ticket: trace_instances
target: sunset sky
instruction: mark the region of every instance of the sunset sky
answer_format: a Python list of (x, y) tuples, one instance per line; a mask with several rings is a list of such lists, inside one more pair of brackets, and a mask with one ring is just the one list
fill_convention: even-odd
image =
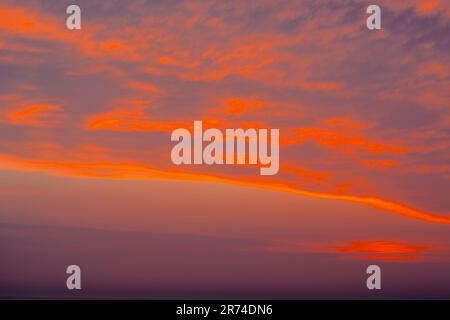
[[(111, 277), (122, 277), (117, 287), (110, 287), (100, 278), (91, 276), (97, 295), (121, 291), (123, 295), (188, 296), (212, 293), (230, 296), (236, 287), (222, 272), (229, 261), (236, 261), (236, 273), (249, 281), (242, 294), (269, 295), (270, 290), (281, 296), (308, 296), (297, 288), (303, 285), (319, 295), (339, 296), (320, 275), (322, 259), (331, 259), (338, 270), (357, 270), (349, 276), (364, 279), (364, 266), (370, 261), (392, 265), (394, 275), (401, 274), (401, 266), (410, 266), (411, 274), (425, 272), (420, 266), (429, 262), (435, 271), (449, 265), (450, 235), (450, 1), (441, 0), (375, 1), (382, 8), (382, 30), (366, 29), (367, 1), (296, 1), (286, 0), (232, 1), (2, 0), (0, 4), (0, 260), (8, 261), (0, 271), (0, 296), (60, 295), (52, 272), (74, 255), (97, 271), (117, 257), (107, 251), (116, 246), (130, 255), (131, 266), (111, 270)], [(177, 128), (192, 128), (194, 120), (202, 120), (205, 128), (280, 128), (280, 171), (274, 176), (261, 176), (257, 165), (238, 166), (174, 165), (171, 161), (171, 132)], [(200, 278), (198, 266), (212, 264), (205, 277), (218, 280), (197, 287), (176, 270), (181, 248), (176, 243), (184, 244), (199, 260), (189, 261), (184, 272)], [(438, 280), (425, 276), (419, 286), (430, 286), (423, 294), (449, 295), (450, 275)], [(75, 3), (81, 7), (82, 30), (66, 30), (66, 6)], [(293, 265), (280, 262), (291, 258), (314, 274), (304, 281), (296, 278)], [(156, 268), (151, 276), (128, 280), (125, 270), (150, 271)], [(48, 275), (38, 280), (37, 291), (30, 291), (28, 277), (33, 278), (37, 269)], [(205, 262), (215, 248), (230, 260)], [(270, 260), (258, 278), (252, 271), (265, 260)], [(38, 266), (41, 249), (50, 256), (44, 265)], [(404, 294), (401, 277), (392, 295)], [(363, 294), (348, 283), (347, 296)], [(160, 264), (153, 266), (148, 256), (160, 256)], [(135, 259), (148, 250), (148, 255), (140, 262)], [(56, 249), (49, 235), (62, 245)], [(92, 250), (83, 253), (80, 245)], [(105, 233), (123, 233), (121, 237)]]

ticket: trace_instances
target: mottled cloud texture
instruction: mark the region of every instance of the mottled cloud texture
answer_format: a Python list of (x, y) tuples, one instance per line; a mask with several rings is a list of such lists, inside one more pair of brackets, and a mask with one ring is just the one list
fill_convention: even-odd
[[(382, 31), (368, 31), (365, 26), (365, 1), (76, 1), (82, 9), (82, 31), (68, 31), (65, 27), (65, 8), (73, 1), (15, 1), (5, 0), (0, 5), (0, 162), (2, 168), (24, 171), (35, 170), (57, 175), (122, 179), (150, 179), (154, 178), (211, 181), (252, 185), (299, 193), (307, 196), (361, 202), (407, 216), (434, 222), (450, 223), (450, 199), (447, 194), (450, 187), (450, 55), (450, 4), (446, 1), (377, 1), (382, 8)], [(272, 177), (259, 177), (257, 167), (192, 166), (176, 167), (170, 162), (170, 132), (177, 127), (191, 127), (194, 120), (203, 120), (205, 127), (228, 128), (281, 128), (280, 174)]]

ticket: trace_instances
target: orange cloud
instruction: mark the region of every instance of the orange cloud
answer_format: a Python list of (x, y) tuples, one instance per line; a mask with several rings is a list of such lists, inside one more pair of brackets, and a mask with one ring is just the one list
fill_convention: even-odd
[(303, 128), (294, 130), (294, 136), (289, 140), (300, 144), (310, 140), (314, 141), (320, 145), (332, 148), (339, 148), (341, 152), (347, 153), (348, 152), (353, 152), (357, 149), (364, 149), (375, 155), (380, 154), (387, 153), (402, 154), (407, 152), (407, 148), (403, 147), (392, 145), (376, 141), (372, 141), (361, 135), (356, 135), (344, 130), (336, 130), (313, 128)]
[(421, 245), (408, 244), (404, 243), (389, 241), (353, 241), (347, 244), (340, 245), (330, 248), (334, 252), (350, 255), (351, 258), (375, 260), (396, 261), (402, 262), (417, 261), (421, 259), (423, 254), (430, 251), (435, 250), (435, 248)]
[[(77, 48), (81, 54), (91, 57), (97, 57), (135, 61), (143, 57), (137, 52), (143, 48), (143, 41), (138, 41), (134, 39), (127, 39), (126, 31), (120, 35), (123, 39), (118, 36), (111, 36), (103, 31), (107, 28), (99, 22), (91, 22), (83, 27), (83, 31), (78, 33), (70, 32), (65, 28), (64, 20), (46, 13), (20, 6), (2, 4), (0, 7), (0, 31), (8, 35), (17, 36), (40, 40), (48, 40), (68, 44)], [(30, 52), (30, 47), (26, 49)]]
[(395, 242), (385, 241), (355, 241), (348, 244), (337, 246), (335, 248), (336, 252), (344, 253), (373, 254), (418, 254), (423, 252), (427, 248), (424, 246), (413, 245)]
[(104, 49), (108, 51), (115, 51), (123, 49), (125, 47), (124, 43), (121, 42), (117, 40), (109, 40), (101, 43), (100, 42), (100, 46)]
[(223, 116), (236, 116), (255, 111), (258, 111), (267, 108), (272, 108), (275, 104), (271, 103), (258, 100), (248, 99), (237, 97), (231, 97), (225, 99), (221, 102), (221, 106), (214, 108), (208, 110), (208, 114), (212, 114), (217, 115), (219, 114)]
[(63, 33), (58, 33), (56, 29), (52, 28), (51, 23), (42, 23), (41, 16), (33, 12), (20, 7), (3, 6), (3, 4), (0, 8), (0, 16), (2, 16), (0, 23), (0, 29), (20, 34), (25, 34), (32, 35), (37, 37), (44, 38), (48, 37), (51, 35), (57, 35), (57, 37), (61, 37)]
[(153, 93), (160, 94), (162, 93), (162, 90), (156, 86), (150, 83), (135, 81), (131, 81), (127, 83), (127, 87), (137, 90), (149, 93)]
[(231, 99), (226, 99), (224, 103), (225, 104), (225, 108), (224, 113), (232, 115), (236, 115), (263, 108), (268, 106), (268, 104), (264, 102), (260, 101), (251, 101), (243, 99), (237, 98), (229, 98)]
[(398, 166), (399, 164), (398, 162), (393, 160), (379, 159), (367, 159), (361, 161), (362, 163), (363, 164), (370, 168), (374, 169), (385, 170), (390, 168), (394, 166)]
[(450, 95), (444, 91), (444, 92), (440, 91), (442, 92), (426, 92), (418, 96), (418, 101), (428, 109), (437, 110), (446, 110), (450, 104)]
[(142, 108), (132, 108), (130, 109), (117, 109), (111, 112), (103, 113), (94, 115), (88, 118), (86, 122), (85, 128), (89, 130), (99, 130), (122, 131), (170, 131), (180, 127), (180, 125), (156, 121), (144, 113)]
[(432, 61), (423, 65), (419, 68), (417, 72), (418, 76), (435, 76), (439, 78), (443, 78), (447, 77), (450, 73), (450, 69), (449, 66), (437, 61)]
[(306, 178), (321, 181), (327, 181), (332, 174), (330, 173), (322, 172), (314, 170), (302, 168), (294, 165), (283, 164), (282, 167), (282, 171), (291, 173), (301, 178)]
[(322, 127), (308, 127), (297, 129), (292, 129), (291, 137), (284, 140), (282, 144), (301, 144), (309, 141), (313, 141), (320, 145), (325, 147), (338, 149), (341, 153), (351, 153), (357, 150), (366, 150), (374, 155), (385, 154), (404, 154), (408, 152), (407, 147), (370, 139), (365, 136), (362, 132), (370, 126), (365, 123), (359, 123), (351, 119), (339, 118), (334, 118), (322, 121)]
[(440, 6), (440, 0), (421, 0), (417, 6), (417, 8), (418, 12), (423, 13), (430, 13), (436, 11)]
[(369, 260), (390, 261), (405, 262), (418, 261), (424, 259), (426, 253), (438, 253), (442, 252), (443, 248), (434, 246), (411, 244), (393, 241), (351, 241), (347, 243), (334, 245), (312, 244), (293, 239), (279, 240), (273, 242), (258, 249), (267, 252), (290, 253), (317, 252), (336, 253), (343, 254), (345, 258)]
[(29, 106), (12, 111), (8, 113), (7, 118), (9, 123), (15, 125), (21, 125), (39, 127), (53, 127), (61, 124), (64, 120), (66, 116), (60, 112), (64, 109), (62, 107), (55, 105), (49, 105), (45, 104), (43, 105), (35, 105)]

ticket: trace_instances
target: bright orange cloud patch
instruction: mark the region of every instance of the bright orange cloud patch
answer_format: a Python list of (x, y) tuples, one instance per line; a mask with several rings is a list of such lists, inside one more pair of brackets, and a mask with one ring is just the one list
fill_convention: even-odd
[(330, 249), (338, 253), (349, 255), (351, 258), (366, 259), (373, 259), (404, 262), (420, 260), (425, 252), (432, 250), (433, 248), (420, 245), (409, 244), (389, 241), (354, 241), (347, 244), (339, 245)]
[(55, 105), (50, 105), (44, 104), (42, 105), (35, 105), (29, 106), (15, 110), (9, 112), (7, 117), (10, 124), (17, 125), (21, 125), (39, 127), (53, 127), (61, 124), (65, 120), (65, 115), (60, 112), (64, 109), (62, 107)]
[(119, 50), (123, 48), (124, 48), (124, 44), (122, 42), (115, 40), (109, 40), (111, 41), (106, 41), (102, 43), (101, 42), (101, 47), (104, 49), (108, 51), (112, 51)]
[(404, 154), (408, 152), (408, 148), (395, 144), (371, 139), (365, 136), (363, 131), (367, 128), (367, 124), (357, 122), (351, 119), (346, 119), (339, 118), (335, 119), (330, 119), (323, 121), (320, 127), (309, 127), (293, 129), (291, 137), (285, 140), (283, 144), (301, 144), (309, 141), (313, 141), (320, 145), (325, 147), (338, 149), (340, 152), (347, 153), (355, 152), (357, 150), (365, 150), (374, 155), (385, 154)]
[(265, 107), (267, 104), (261, 101), (250, 101), (238, 98), (230, 98), (232, 99), (227, 99), (225, 102), (225, 112), (232, 115), (241, 114), (247, 112)]
[(0, 15), (2, 18), (0, 21), (0, 29), (6, 29), (4, 30), (14, 31), (18, 33), (37, 33), (41, 30), (50, 31), (49, 29), (45, 29), (45, 24), (40, 23), (39, 16), (34, 13), (19, 7), (9, 7), (0, 7)]
[(221, 106), (210, 110), (210, 113), (215, 114), (220, 114), (226, 116), (235, 116), (240, 115), (251, 112), (260, 110), (265, 108), (269, 108), (274, 106), (274, 104), (268, 102), (257, 100), (243, 98), (237, 97), (228, 98), (224, 99)]
[(342, 254), (345, 258), (352, 259), (387, 261), (410, 262), (423, 260), (427, 257), (426, 254), (438, 254), (445, 252), (445, 248), (433, 246), (413, 244), (403, 242), (389, 241), (354, 241), (333, 245), (329, 245), (305, 243), (304, 241), (293, 239), (286, 239), (282, 240), (277, 240), (258, 249), (265, 252), (288, 253), (293, 254), (297, 253), (318, 252)]
[(304, 179), (311, 179), (321, 181), (326, 181), (333, 174), (304, 168), (294, 165), (282, 165), (282, 168), (283, 172), (288, 172), (298, 177), (303, 180)]
[(48, 14), (43, 11), (34, 10), (19, 6), (0, 4), (0, 31), (7, 35), (14, 36), (18, 36), (38, 40), (49, 40), (74, 46), (79, 49), (79, 53), (86, 56), (93, 57), (98, 57), (123, 60), (134, 61), (138, 60), (142, 57), (136, 52), (144, 46), (142, 41), (129, 42), (126, 36), (122, 35), (123, 38), (103, 32), (106, 27), (100, 22), (91, 22), (83, 27), (83, 32), (76, 34), (67, 31), (63, 20), (57, 17)]
[(352, 152), (356, 149), (363, 149), (367, 150), (373, 154), (394, 153), (401, 154), (406, 152), (406, 148), (405, 148), (371, 140), (361, 135), (354, 135), (344, 130), (335, 130), (315, 128), (303, 128), (295, 130), (296, 143), (303, 143), (309, 140), (314, 141), (323, 146), (333, 148), (338, 148), (343, 152)]
[(423, 0), (418, 4), (417, 8), (419, 12), (424, 13), (429, 13), (434, 11), (438, 9), (440, 4), (440, 0)]
[(93, 115), (87, 120), (85, 128), (89, 130), (99, 130), (122, 131), (168, 131), (176, 129), (178, 125), (165, 122), (160, 122), (152, 118), (145, 114), (142, 108), (133, 108), (130, 110), (122, 109), (118, 109), (111, 112)]

